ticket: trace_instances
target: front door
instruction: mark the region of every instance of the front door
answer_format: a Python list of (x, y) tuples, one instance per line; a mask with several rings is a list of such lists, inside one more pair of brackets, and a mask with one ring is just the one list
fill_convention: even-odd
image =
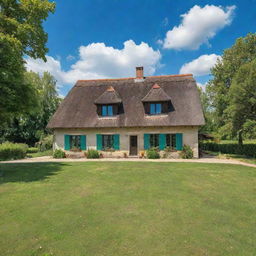
[(137, 149), (138, 151), (137, 146), (137, 135), (133, 135), (131, 136), (130, 137), (130, 155), (136, 155), (138, 154)]

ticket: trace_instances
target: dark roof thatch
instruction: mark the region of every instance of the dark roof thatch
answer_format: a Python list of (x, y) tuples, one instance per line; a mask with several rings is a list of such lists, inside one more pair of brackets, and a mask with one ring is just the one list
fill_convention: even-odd
[[(132, 127), (167, 126), (196, 126), (204, 124), (204, 119), (197, 87), (195, 81), (191, 75), (179, 75), (175, 76), (160, 76), (146, 77), (142, 82), (135, 82), (134, 78), (95, 80), (79, 80), (66, 97), (48, 124), (48, 128), (84, 128), (107, 127)], [(144, 107), (142, 100), (149, 92), (156, 82), (170, 98), (174, 110), (166, 114), (154, 116), (149, 116), (145, 114)], [(106, 118), (102, 118), (97, 115), (97, 107), (95, 102), (111, 85), (121, 98), (124, 111), (116, 117)]]
[(122, 101), (119, 95), (111, 85), (106, 91), (95, 100), (95, 104), (114, 104), (121, 103)]
[(154, 84), (151, 89), (142, 100), (142, 102), (156, 102), (167, 101), (171, 101), (171, 99), (165, 92), (158, 84)]

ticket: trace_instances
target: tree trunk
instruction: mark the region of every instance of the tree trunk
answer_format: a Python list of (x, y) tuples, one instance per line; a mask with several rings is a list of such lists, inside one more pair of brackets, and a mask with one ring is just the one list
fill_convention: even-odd
[(238, 143), (240, 147), (241, 145), (242, 147), (243, 143), (242, 130), (239, 130), (238, 133)]

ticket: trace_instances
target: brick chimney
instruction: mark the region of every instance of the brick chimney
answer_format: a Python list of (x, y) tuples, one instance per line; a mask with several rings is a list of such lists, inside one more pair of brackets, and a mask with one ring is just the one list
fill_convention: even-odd
[(136, 67), (136, 75), (135, 82), (140, 82), (144, 81), (143, 67), (142, 66), (140, 67)]
[(144, 77), (143, 71), (143, 67), (142, 66), (140, 67), (136, 67), (136, 78), (139, 79), (143, 79)]

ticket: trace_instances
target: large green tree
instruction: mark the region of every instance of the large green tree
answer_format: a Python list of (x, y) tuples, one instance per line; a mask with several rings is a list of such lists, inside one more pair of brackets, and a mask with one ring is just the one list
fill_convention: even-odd
[[(242, 38), (238, 38), (235, 43), (231, 48), (225, 50), (220, 61), (219, 60), (212, 70), (213, 79), (209, 83), (207, 87), (207, 93), (214, 111), (214, 120), (221, 134), (233, 137), (240, 135), (240, 143), (241, 141), (241, 127), (244, 123), (244, 119), (242, 115), (247, 116), (246, 112), (240, 111), (240, 114), (235, 114), (237, 109), (235, 100), (240, 94), (235, 92), (241, 92), (239, 87), (249, 87), (249, 83), (241, 85), (241, 81), (245, 78), (246, 69), (252, 70), (254, 65), (250, 66), (252, 62), (256, 59), (256, 33), (249, 33), (248, 35)], [(246, 95), (243, 99), (245, 105), (248, 95)], [(234, 89), (230, 90), (232, 86)]]
[(32, 72), (26, 72), (25, 75), (25, 81), (29, 84), (33, 85), (35, 89), (36, 93), (36, 104), (32, 112), (25, 114), (23, 114), (17, 117), (14, 117), (9, 124), (8, 130), (2, 130), (2, 139), (10, 141), (28, 143), (26, 144), (32, 145), (49, 132), (46, 128), (47, 124), (49, 120), (56, 110), (61, 100), (58, 95), (56, 85), (56, 81), (52, 75), (46, 72), (41, 76), (39, 74)]
[(26, 55), (35, 58), (40, 58), (46, 60), (45, 55), (48, 50), (45, 45), (47, 41), (47, 35), (44, 31), (42, 23), (48, 16), (49, 12), (54, 12), (55, 4), (50, 2), (47, 0), (1, 0), (0, 3), (0, 93), (0, 124), (2, 125), (7, 118), (30, 110), (35, 103), (35, 92), (32, 86), (25, 79), (24, 74), (25, 70), (23, 57)]
[(239, 143), (242, 145), (243, 133), (247, 133), (248, 138), (254, 136), (249, 134), (251, 129), (256, 129), (256, 57), (254, 60), (248, 63), (241, 65), (233, 79), (230, 89), (229, 94), (229, 105), (226, 111), (227, 120), (226, 121), (226, 125), (231, 128), (232, 135), (234, 136), (238, 135)]

